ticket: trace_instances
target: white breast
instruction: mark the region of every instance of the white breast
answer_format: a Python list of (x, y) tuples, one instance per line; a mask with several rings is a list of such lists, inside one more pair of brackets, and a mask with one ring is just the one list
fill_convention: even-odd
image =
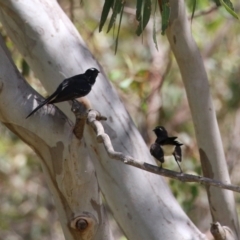
[(169, 156), (172, 155), (173, 152), (175, 148), (175, 145), (165, 145), (161, 146), (161, 147), (163, 151), (165, 156)]

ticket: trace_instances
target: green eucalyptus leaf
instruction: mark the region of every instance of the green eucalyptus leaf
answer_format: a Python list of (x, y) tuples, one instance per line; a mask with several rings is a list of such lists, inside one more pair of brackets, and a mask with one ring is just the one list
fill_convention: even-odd
[(192, 22), (196, 8), (196, 6), (197, 0), (193, 0), (192, 4), (193, 2), (193, 6), (191, 18), (191, 22)]
[(143, 0), (137, 0), (136, 7), (136, 19), (137, 21), (141, 21), (141, 11), (142, 13)]
[(215, 2), (216, 6), (221, 6), (220, 0), (213, 0), (211, 1)]
[(156, 0), (155, 1), (155, 6), (153, 20), (153, 40), (156, 48), (158, 51), (158, 47), (156, 33), (156, 17), (157, 5), (158, 1)]
[[(151, 14), (151, 0), (143, 0), (140, 8), (140, 5), (137, 4), (137, 6), (139, 9), (137, 9), (137, 13), (136, 17), (139, 22), (138, 29), (137, 27), (136, 33), (139, 37), (140, 36), (149, 21)], [(139, 14), (140, 11), (140, 16)]]
[(126, 2), (124, 2), (121, 9), (120, 16), (119, 24), (118, 29), (116, 40), (115, 49), (115, 54), (116, 54), (118, 46), (118, 42), (120, 29), (122, 18), (124, 7), (124, 3)]
[(220, 0), (220, 1), (223, 5), (226, 4), (230, 9), (234, 11), (234, 8), (232, 2), (229, 0)]
[(169, 0), (163, 0), (162, 3), (162, 35), (164, 35), (169, 23), (170, 13), (170, 9)]
[(113, 8), (113, 12), (109, 23), (107, 32), (109, 32), (114, 24), (116, 20), (117, 14), (121, 12), (122, 6), (123, 4), (124, 6), (124, 1), (119, 0), (115, 0)]
[(101, 32), (104, 25), (108, 16), (110, 10), (114, 3), (114, 0), (105, 0), (105, 1), (102, 12), (99, 26), (99, 32)]
[(239, 19), (239, 18), (235, 11), (234, 12), (234, 8), (232, 2), (229, 0), (220, 0), (221, 3), (230, 14), (237, 19)]

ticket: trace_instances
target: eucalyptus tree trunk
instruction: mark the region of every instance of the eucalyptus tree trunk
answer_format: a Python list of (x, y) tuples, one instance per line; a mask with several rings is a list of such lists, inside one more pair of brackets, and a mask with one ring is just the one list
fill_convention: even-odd
[[(46, 107), (27, 120), (24, 118), (35, 106), (39, 97), (21, 78), (7, 56), (1, 52), (0, 79), (3, 87), (0, 96), (0, 113), (1, 121), (32, 147), (40, 157), (45, 175), (54, 198), (66, 239), (112, 239), (108, 223), (99, 197), (98, 184), (114, 216), (126, 235), (128, 239), (138, 240), (155, 239), (169, 240), (176, 239), (205, 239), (204, 235), (199, 232), (183, 211), (173, 196), (164, 180), (159, 176), (131, 167), (110, 159), (105, 150), (97, 141), (95, 135), (90, 127), (86, 127), (82, 139), (76, 139), (71, 130), (74, 118), (67, 103), (58, 104), (64, 115), (54, 107), (50, 110)], [(58, 84), (66, 77), (81, 73), (90, 67), (97, 67), (101, 72), (93, 89), (87, 98), (91, 107), (99, 111), (109, 119), (104, 124), (105, 130), (111, 138), (114, 148), (137, 159), (150, 163), (154, 163), (147, 147), (113, 88), (107, 79), (103, 70), (91, 54), (76, 29), (61, 9), (55, 0), (24, 0), (20, 1), (10, 0), (0, 0), (0, 19), (7, 33), (49, 93), (53, 92)], [(83, 233), (78, 231), (78, 225), (80, 219), (80, 228), (83, 219), (91, 226)], [(17, 105), (12, 99), (17, 99)]]
[[(201, 163), (204, 176), (221, 181), (225, 183), (230, 183), (230, 179), (226, 162), (221, 138), (214, 108), (212, 101), (206, 70), (205, 70), (202, 58), (195, 42), (192, 37), (190, 23), (187, 17), (185, 8), (184, 0), (174, 1), (175, 0), (170, 0), (171, 15), (170, 16), (169, 26), (167, 30), (167, 36), (179, 67), (185, 87), (192, 115), (200, 156)], [(209, 186), (211, 187), (206, 187), (213, 222), (219, 222), (222, 226), (226, 226), (232, 230), (233, 239), (240, 239), (239, 225), (233, 193), (229, 191)]]
[(72, 131), (73, 127), (68, 118), (54, 106), (52, 109), (53, 114), (44, 115), (35, 117), (33, 121), (26, 120), (26, 115), (29, 110), (29, 102), (37, 94), (27, 83), (21, 76), (13, 63), (1, 37), (0, 39), (0, 120), (4, 124), (30, 146), (33, 148), (40, 158), (41, 165), (50, 189), (54, 198), (55, 205), (58, 211), (59, 217), (66, 239), (72, 240), (79, 239), (103, 239), (112, 239), (110, 228), (105, 214), (93, 165), (91, 163), (87, 157), (79, 160), (80, 156), (87, 154), (82, 140), (77, 138)]

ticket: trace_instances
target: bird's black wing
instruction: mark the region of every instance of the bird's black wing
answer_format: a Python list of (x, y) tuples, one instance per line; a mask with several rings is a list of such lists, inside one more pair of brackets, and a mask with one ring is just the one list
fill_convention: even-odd
[(176, 140), (177, 138), (177, 137), (171, 137), (172, 141), (173, 139), (174, 145), (179, 146), (181, 146), (184, 145)]
[(182, 146), (183, 144), (175, 140), (174, 142), (176, 146)]
[(159, 144), (157, 144), (156, 142), (152, 144), (150, 148), (150, 152), (152, 156), (153, 156), (162, 163), (164, 162), (164, 153), (162, 149)]
[(178, 138), (174, 136), (175, 137), (168, 137), (169, 140), (174, 141)]
[(88, 94), (91, 90), (91, 85), (89, 85), (86, 79), (86, 77), (81, 74), (64, 80), (59, 86), (57, 90), (56, 91), (58, 92), (57, 96), (49, 103), (56, 103), (71, 100), (82, 97)]
[(73, 93), (69, 90), (72, 90), (68, 88), (72, 85), (73, 81), (73, 79), (65, 79), (58, 87), (55, 92), (56, 93), (54, 97), (54, 98), (51, 99), (50, 103), (56, 103), (64, 101), (70, 100), (72, 99), (72, 95)]

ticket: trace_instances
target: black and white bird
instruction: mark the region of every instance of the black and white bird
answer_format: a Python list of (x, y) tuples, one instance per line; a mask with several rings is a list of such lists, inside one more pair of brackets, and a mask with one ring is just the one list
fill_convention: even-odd
[(160, 166), (162, 169), (162, 163), (164, 163), (164, 156), (168, 156), (173, 155), (179, 167), (181, 173), (182, 171), (182, 170), (179, 164), (180, 161), (181, 163), (182, 157), (181, 146), (184, 145), (175, 140), (178, 138), (176, 137), (169, 137), (167, 132), (165, 128), (162, 126), (158, 126), (154, 129), (153, 130), (155, 134), (156, 134), (157, 138), (154, 143), (150, 146), (150, 151), (151, 155), (155, 157), (159, 162), (160, 160)]
[(58, 103), (61, 102), (71, 100), (85, 96), (90, 92), (95, 82), (99, 72), (96, 68), (90, 68), (85, 71), (85, 73), (73, 76), (64, 80), (63, 81), (58, 87), (55, 92), (46, 99), (29, 114), (26, 118), (30, 117), (33, 114), (39, 109), (45, 105), (48, 104)]

